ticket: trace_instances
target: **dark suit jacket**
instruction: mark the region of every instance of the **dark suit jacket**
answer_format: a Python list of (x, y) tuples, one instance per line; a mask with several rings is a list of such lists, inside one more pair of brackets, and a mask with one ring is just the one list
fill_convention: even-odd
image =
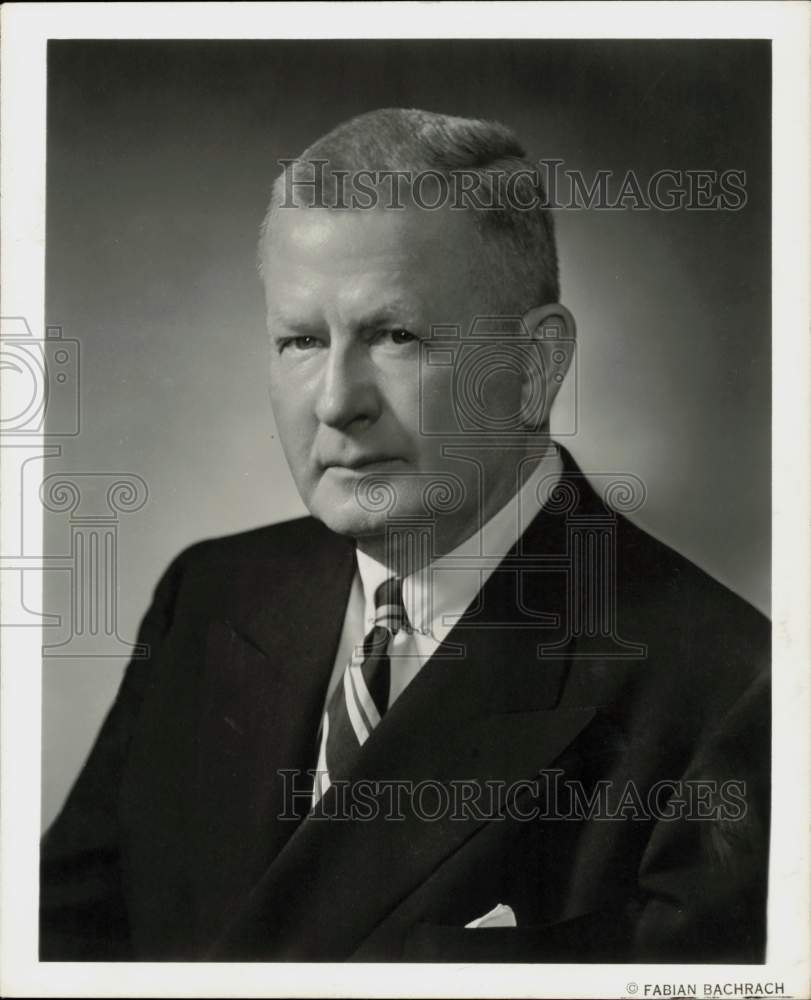
[[(501, 813), (479, 802), (426, 819), (439, 799), (401, 797), (395, 812), (367, 819), (307, 817), (307, 769), (315, 767), (318, 728), (355, 565), (352, 544), (309, 518), (196, 544), (179, 555), (161, 579), (139, 634), (152, 656), (129, 664), (120, 691), (62, 812), (42, 842), (41, 957), (45, 959), (631, 962), (639, 961), (760, 962), (764, 959), (770, 775), (769, 624), (759, 613), (676, 553), (604, 507), (569, 456), (564, 455), (569, 492), (540, 514), (435, 656), (397, 700), (364, 747), (353, 778), (492, 788)], [(517, 928), (464, 929), (499, 902), (514, 908)], [(609, 588), (593, 586), (598, 564), (608, 573)]]

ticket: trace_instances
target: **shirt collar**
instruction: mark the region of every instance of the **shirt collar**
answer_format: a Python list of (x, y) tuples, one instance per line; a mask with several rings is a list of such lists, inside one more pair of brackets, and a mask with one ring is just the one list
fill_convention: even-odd
[[(483, 526), (451, 552), (415, 572), (403, 581), (403, 598), (409, 620), (416, 631), (441, 643), (470, 605), (500, 561), (504, 558), (540, 511), (563, 471), (559, 450), (553, 441), (547, 452), (530, 474), (523, 485)], [(363, 587), (365, 606), (365, 622), (368, 630), (374, 622), (375, 611), (374, 596), (377, 589), (391, 574), (392, 570), (357, 549), (357, 564)]]

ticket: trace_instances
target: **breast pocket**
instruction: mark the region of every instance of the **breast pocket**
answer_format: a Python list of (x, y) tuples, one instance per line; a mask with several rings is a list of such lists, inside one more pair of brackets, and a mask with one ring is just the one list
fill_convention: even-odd
[(623, 908), (603, 910), (548, 924), (511, 927), (470, 928), (424, 923), (417, 924), (409, 931), (404, 944), (404, 960), (417, 962), (562, 963), (619, 963), (627, 960), (632, 933), (626, 912)]
[(538, 927), (469, 928), (421, 923), (412, 928), (406, 939), (404, 950), (404, 960), (419, 962), (530, 962), (545, 961), (539, 952)]

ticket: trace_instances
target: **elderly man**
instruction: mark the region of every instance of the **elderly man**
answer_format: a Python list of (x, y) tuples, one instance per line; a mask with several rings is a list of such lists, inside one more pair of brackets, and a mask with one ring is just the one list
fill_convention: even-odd
[(632, 525), (609, 501), (633, 486), (633, 476), (593, 484), (549, 435), (549, 410), (573, 357), (574, 321), (559, 299), (555, 240), (540, 184), (513, 133), (498, 124), (393, 108), (368, 114), (340, 126), (283, 167), (261, 232), (260, 261), (267, 294), (271, 395), (277, 427), (295, 482), (312, 517), (193, 545), (175, 559), (158, 585), (139, 637), (152, 655), (132, 662), (84, 770), (43, 844), (41, 947), (42, 959), (758, 962), (764, 959), (769, 806), (769, 624), (757, 612), (673, 551)]

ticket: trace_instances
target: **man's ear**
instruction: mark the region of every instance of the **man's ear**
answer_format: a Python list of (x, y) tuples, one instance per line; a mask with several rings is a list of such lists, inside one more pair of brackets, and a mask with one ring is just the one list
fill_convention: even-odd
[(537, 431), (547, 427), (552, 404), (569, 368), (574, 353), (576, 328), (575, 320), (569, 309), (560, 303), (551, 303), (534, 307), (523, 316), (524, 325), (536, 347), (531, 357), (523, 387), (522, 405), (527, 416), (527, 424)]

